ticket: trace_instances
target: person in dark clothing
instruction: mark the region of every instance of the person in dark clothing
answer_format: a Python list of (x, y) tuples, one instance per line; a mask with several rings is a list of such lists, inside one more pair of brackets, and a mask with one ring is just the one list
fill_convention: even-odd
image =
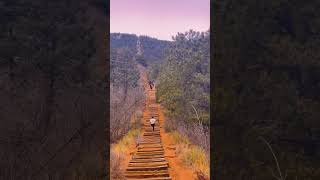
[(152, 81), (149, 81), (149, 84), (151, 91), (153, 87), (153, 85)]

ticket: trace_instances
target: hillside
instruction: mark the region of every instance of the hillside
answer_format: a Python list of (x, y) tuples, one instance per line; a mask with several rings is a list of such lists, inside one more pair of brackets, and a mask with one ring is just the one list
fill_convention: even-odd
[(164, 59), (165, 52), (167, 47), (169, 47), (170, 43), (170, 41), (158, 40), (158, 39), (147, 36), (138, 36), (134, 34), (118, 33), (111, 33), (110, 36), (110, 45), (111, 49), (114, 49), (125, 48), (129, 50), (131, 55), (136, 58), (139, 62), (145, 65), (150, 64), (148, 63), (158, 62)]

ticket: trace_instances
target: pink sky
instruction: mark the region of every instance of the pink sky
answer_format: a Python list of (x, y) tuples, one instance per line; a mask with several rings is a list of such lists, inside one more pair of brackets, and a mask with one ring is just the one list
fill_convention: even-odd
[(111, 32), (132, 33), (139, 35), (146, 35), (160, 39), (167, 40), (171, 40), (171, 37), (179, 32), (184, 32), (190, 29), (198, 31), (205, 31), (209, 29), (210, 23), (210, 0), (110, 0), (110, 28)]

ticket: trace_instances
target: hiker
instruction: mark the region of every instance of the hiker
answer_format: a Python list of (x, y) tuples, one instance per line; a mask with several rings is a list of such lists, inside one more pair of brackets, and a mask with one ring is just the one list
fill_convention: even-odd
[(154, 132), (154, 128), (156, 120), (152, 115), (152, 118), (150, 119), (150, 123), (153, 129)]
[(149, 81), (149, 85), (151, 90), (152, 90), (153, 85), (152, 81)]

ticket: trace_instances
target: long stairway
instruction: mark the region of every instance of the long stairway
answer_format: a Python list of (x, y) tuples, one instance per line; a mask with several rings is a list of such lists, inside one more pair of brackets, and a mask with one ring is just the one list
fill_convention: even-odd
[[(143, 130), (143, 136), (137, 147), (137, 150), (130, 161), (126, 170), (125, 175), (126, 178), (131, 180), (135, 179), (158, 180), (171, 180), (170, 176), (168, 171), (169, 165), (167, 161), (164, 156), (164, 149), (161, 140), (161, 132), (160, 130), (162, 122), (159, 121), (159, 104), (156, 104), (155, 97), (155, 89), (151, 90), (147, 88), (147, 95), (146, 108), (143, 117), (143, 123), (144, 121)], [(157, 120), (156, 122), (154, 132), (148, 120), (153, 116)]]

